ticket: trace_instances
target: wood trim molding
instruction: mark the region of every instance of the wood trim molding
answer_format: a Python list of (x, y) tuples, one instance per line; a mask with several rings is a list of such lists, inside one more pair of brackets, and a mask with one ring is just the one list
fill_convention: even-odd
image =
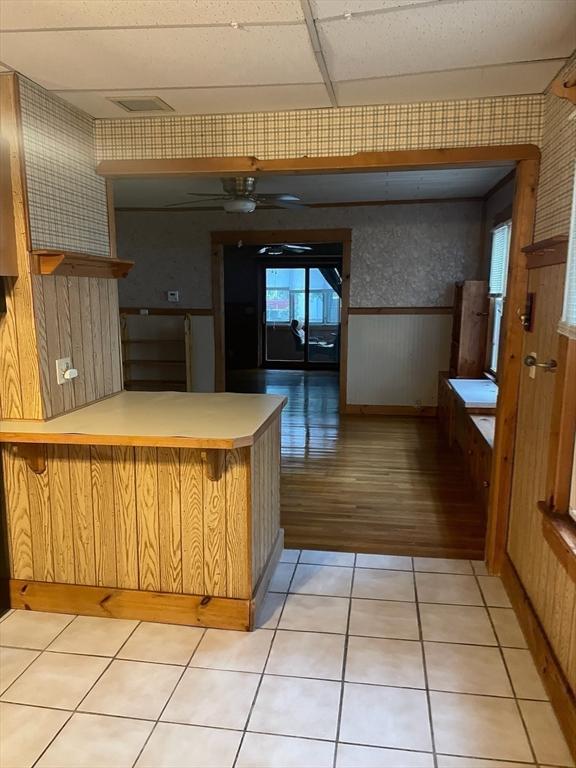
[(511, 181), (515, 178), (516, 169), (512, 169), (510, 172), (499, 181), (490, 189), (484, 194), (483, 199), (486, 203), (492, 196)]
[(523, 252), (527, 254), (527, 269), (531, 269), (549, 266), (566, 263), (568, 251), (568, 236), (561, 235), (552, 237), (532, 244), (523, 248)]
[(491, 573), (500, 573), (506, 554), (517, 419), (517, 405), (522, 363), (523, 327), (519, 316), (524, 309), (528, 284), (528, 272), (526, 268), (526, 255), (522, 250), (524, 243), (532, 241), (536, 207), (536, 194), (539, 171), (539, 155), (520, 161), (517, 166), (516, 181), (513, 209), (506, 307), (503, 320), (502, 335), (502, 347), (500, 359), (499, 391), (490, 488), (486, 545), (486, 559)]
[(415, 306), (413, 307), (351, 307), (347, 310), (349, 315), (453, 315), (453, 306)]
[(554, 388), (554, 395), (550, 427), (546, 485), (546, 503), (549, 508), (560, 513), (567, 513), (569, 504), (572, 470), (575, 445), (576, 423), (576, 398), (573, 391), (573, 387), (576, 380), (576, 341), (558, 333), (557, 361), (558, 363)]
[(538, 506), (543, 515), (542, 525), (544, 537), (571, 579), (576, 583), (576, 524), (567, 514), (555, 514), (551, 512), (545, 502), (540, 502)]
[(251, 630), (255, 629), (258, 624), (259, 614), (262, 608), (268, 589), (271, 580), (277, 565), (280, 560), (284, 546), (284, 529), (280, 528), (270, 555), (258, 582), (254, 590), (251, 604), (250, 627)]
[(226, 629), (249, 630), (251, 600), (134, 590), (10, 579), (9, 583), (11, 607), (17, 609), (66, 613), (112, 618), (135, 619), (147, 621)]
[(423, 406), (419, 407), (415, 406), (395, 405), (371, 405), (347, 404), (343, 413), (350, 415), (378, 415), (387, 416), (418, 417), (435, 418), (437, 414), (437, 406)]
[(572, 754), (576, 759), (576, 697), (565, 676), (528, 595), (523, 586), (510, 557), (506, 554), (502, 564), (502, 579), (520, 624), (550, 700)]
[(411, 150), (380, 152), (361, 152), (351, 155), (320, 157), (308, 157), (262, 160), (252, 156), (235, 157), (126, 160), (104, 160), (98, 163), (96, 170), (98, 174), (107, 177), (143, 176), (216, 175), (257, 175), (263, 173), (288, 173), (293, 174), (359, 172), (368, 172), (374, 170), (422, 168), (427, 166), (438, 168), (462, 165), (487, 164), (502, 161), (519, 162), (525, 160), (539, 160), (540, 149), (534, 144), (512, 144), (510, 145), (484, 146), (460, 148)]
[(148, 316), (149, 315), (177, 315), (211, 316), (213, 312), (212, 308), (199, 308), (181, 307), (175, 308), (171, 307), (161, 308), (119, 307), (119, 314)]
[(114, 257), (105, 257), (86, 254), (61, 251), (54, 249), (31, 250), (32, 272), (36, 274), (44, 275), (105, 278), (114, 279), (125, 278), (134, 265), (133, 261), (120, 260)]

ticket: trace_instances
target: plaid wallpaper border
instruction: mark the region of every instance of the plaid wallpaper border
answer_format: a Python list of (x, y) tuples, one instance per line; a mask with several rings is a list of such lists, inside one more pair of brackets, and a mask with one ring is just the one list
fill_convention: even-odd
[(96, 121), (96, 144), (97, 160), (165, 159), (189, 157), (256, 156), (261, 159), (345, 155), (363, 151), (384, 151), (522, 143), (540, 144), (545, 96), (540, 95), (465, 100), (329, 109), (316, 109), (280, 112), (227, 114), (126, 119), (100, 119)]
[(19, 77), (25, 166), (28, 191), (31, 238), (33, 248), (59, 248), (105, 256), (110, 256), (105, 180), (96, 175), (94, 165), (95, 148), (94, 119), (61, 100), (26, 78)]
[[(558, 235), (568, 235), (570, 227), (572, 194), (574, 182), (574, 166), (576, 159), (576, 117), (570, 117), (576, 108), (568, 101), (549, 94), (546, 97), (543, 125), (542, 154), (537, 200), (535, 231), (535, 241)], [(567, 76), (576, 72), (576, 55), (574, 55), (559, 76)]]

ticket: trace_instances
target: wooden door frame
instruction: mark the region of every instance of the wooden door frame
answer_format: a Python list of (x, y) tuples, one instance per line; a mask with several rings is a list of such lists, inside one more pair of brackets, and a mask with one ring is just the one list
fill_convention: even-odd
[(211, 233), (212, 292), (213, 300), (215, 352), (215, 391), (225, 391), (225, 357), (224, 334), (225, 315), (224, 308), (224, 270), (223, 247), (227, 245), (236, 245), (240, 239), (244, 245), (278, 244), (287, 242), (308, 244), (329, 243), (342, 243), (342, 286), (341, 309), (339, 392), (339, 406), (341, 413), (345, 409), (347, 398), (347, 375), (348, 322), (349, 308), (351, 249), (352, 231), (349, 227), (340, 229), (309, 229), (216, 231)]
[[(526, 255), (521, 249), (532, 242), (536, 207), (536, 193), (540, 161), (540, 149), (532, 143), (443, 149), (404, 150), (383, 152), (363, 152), (345, 156), (309, 157), (263, 160), (253, 157), (193, 158), (133, 160), (104, 160), (97, 165), (97, 173), (108, 178), (198, 175), (231, 175), (343, 173), (491, 165), (508, 162), (516, 163), (516, 179), (512, 223), (506, 309), (503, 320), (503, 364), (500, 378), (489, 507), (486, 553), (489, 568), (492, 573), (500, 573), (505, 561), (511, 492), (523, 331), (518, 315), (524, 304), (527, 287)], [(340, 409), (345, 407), (347, 355), (348, 316), (343, 314), (341, 368)], [(216, 318), (223, 309), (221, 287), (216, 283), (214, 311)], [(349, 269), (346, 273), (346, 302), (349, 303)], [(217, 266), (218, 258), (213, 245), (212, 257)], [(247, 241), (249, 233), (242, 231), (242, 240)], [(214, 343), (223, 345), (222, 335)]]

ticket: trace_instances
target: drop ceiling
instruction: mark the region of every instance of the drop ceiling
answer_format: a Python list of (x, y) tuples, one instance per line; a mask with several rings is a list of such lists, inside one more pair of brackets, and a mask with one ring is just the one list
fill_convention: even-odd
[[(268, 174), (258, 177), (256, 191), (262, 194), (286, 193), (296, 195), (305, 204), (326, 204), (410, 200), (482, 197), (508, 174), (512, 167), (509, 163), (491, 167), (426, 170), (314, 175), (278, 175)], [(131, 178), (114, 180), (114, 200), (116, 208), (158, 208), (191, 200), (189, 192), (222, 194), (222, 184), (218, 177)], [(220, 205), (212, 201), (191, 206), (194, 210), (213, 209)], [(179, 208), (166, 208), (173, 211)]]
[(576, 0), (2, 0), (0, 4), (0, 65), (18, 71), (98, 118), (133, 118), (107, 97), (159, 96), (179, 114), (239, 112), (469, 98), (542, 92), (576, 47)]

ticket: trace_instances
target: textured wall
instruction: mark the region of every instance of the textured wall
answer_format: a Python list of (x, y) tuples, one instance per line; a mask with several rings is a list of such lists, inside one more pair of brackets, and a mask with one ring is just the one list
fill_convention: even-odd
[(171, 288), (181, 290), (181, 306), (211, 307), (210, 260), (210, 232), (216, 230), (325, 228), (352, 227), (351, 306), (441, 306), (451, 304), (454, 280), (481, 278), (481, 203), (455, 203), (314, 209), (299, 211), (262, 211), (249, 215), (234, 215), (217, 212), (192, 213), (117, 212), (117, 235), (119, 256), (137, 261), (128, 279), (120, 282), (120, 303), (129, 306), (169, 306), (164, 293)]
[(95, 174), (94, 120), (83, 112), (69, 105), (29, 80), (19, 77), (24, 156), (29, 205), (30, 229), (32, 248), (58, 248), (106, 256), (110, 255), (105, 180)]

